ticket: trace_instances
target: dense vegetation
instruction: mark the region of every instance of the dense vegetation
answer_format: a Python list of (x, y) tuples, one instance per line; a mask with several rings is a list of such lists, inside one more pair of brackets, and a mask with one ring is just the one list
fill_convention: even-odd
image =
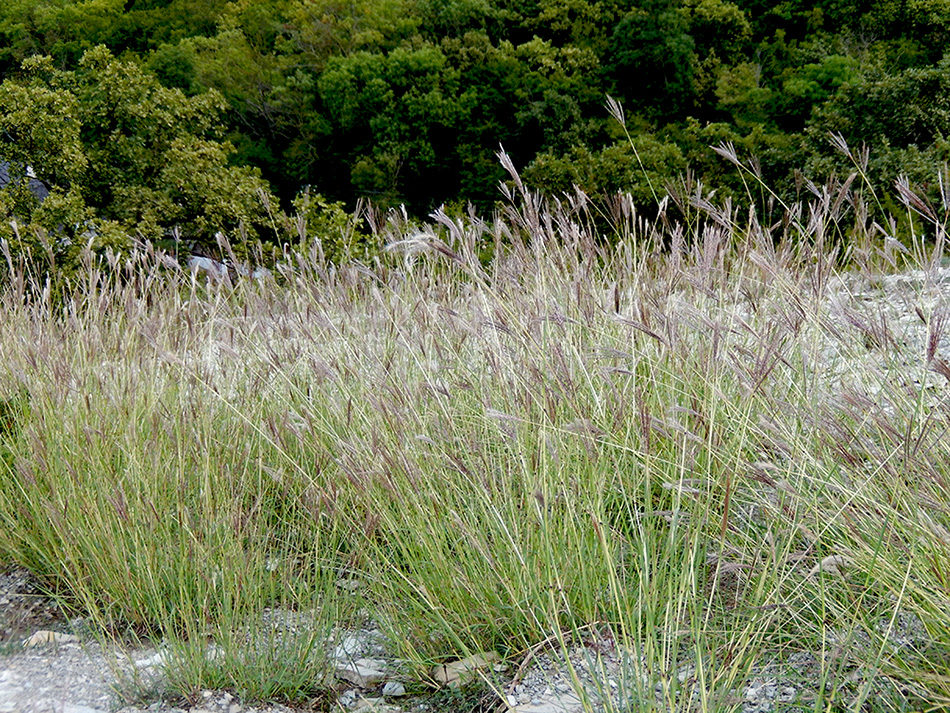
[[(134, 251), (118, 265), (88, 260), (66, 307), (19, 268), (0, 294), (0, 563), (25, 566), (104, 637), (145, 637), (167, 651), (168, 694), (200, 701), (204, 689), (231, 689), (242, 699), (291, 699), (311, 710), (329, 710), (334, 698), (331, 629), (364, 626), (368, 617), (386, 632), (405, 683), (435, 713), (495, 710), (485, 702), (432, 704), (433, 665), (489, 650), (509, 663), (488, 681), (499, 698), (544, 651), (573, 683), (584, 712), (688, 711), (731, 713), (762, 680), (777, 681), (790, 711), (947, 711), (950, 651), (950, 462), (946, 277), (942, 250), (918, 241), (905, 246), (915, 271), (889, 276), (895, 249), (877, 245), (869, 224), (843, 217), (841, 205), (862, 205), (851, 189), (838, 187), (808, 205), (808, 223), (791, 219), (774, 227), (749, 222), (740, 208), (691, 216), (684, 228), (662, 212), (655, 224), (638, 218), (628, 198), (615, 204), (616, 241), (606, 246), (592, 228), (600, 219), (590, 202), (545, 203), (517, 188), (492, 222), (437, 214), (430, 226), (407, 225), (396, 211), (377, 237), (389, 247), (371, 264), (327, 265), (316, 251), (289, 255), (261, 280), (201, 281), (157, 251)], [(840, 275), (834, 267), (842, 242), (854, 244), (856, 271)], [(130, 694), (154, 696), (147, 677), (132, 680), (120, 660)], [(478, 255), (484, 241), (498, 242), (490, 261)], [(943, 238), (943, 223), (924, 221)]]
[[(73, 226), (81, 236), (93, 217), (153, 237), (178, 225), (192, 238), (244, 230), (270, 239), (281, 232), (272, 212), (289, 206), (304, 185), (351, 210), (360, 198), (385, 206), (402, 204), (419, 216), (446, 202), (491, 210), (504, 174), (495, 154), (503, 144), (531, 188), (555, 195), (576, 185), (593, 196), (628, 190), (640, 205), (651, 205), (687, 171), (721, 196), (745, 196), (738, 174), (708, 148), (732, 141), (740, 156), (755, 156), (764, 181), (789, 201), (800, 197), (808, 182), (851, 173), (855, 166), (828, 141), (835, 131), (853, 148), (868, 144), (871, 159), (861, 167), (876, 185), (888, 187), (902, 173), (927, 192), (948, 152), (950, 61), (943, 58), (950, 30), (950, 5), (928, 0), (786, 0), (233, 0), (9, 0), (0, 6), (0, 150), (24, 172), (28, 164), (53, 190), (54, 200), (36, 220), (43, 226)], [(603, 108), (608, 94), (624, 103), (632, 142)], [(6, 214), (33, 218), (29, 195), (3, 197)], [(98, 229), (98, 243), (108, 243), (107, 230)]]

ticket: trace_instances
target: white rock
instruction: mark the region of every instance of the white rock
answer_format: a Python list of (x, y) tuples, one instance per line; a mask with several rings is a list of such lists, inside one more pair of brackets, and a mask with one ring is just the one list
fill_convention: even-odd
[(364, 689), (369, 688), (383, 681), (387, 676), (385, 670), (386, 662), (378, 659), (363, 658), (348, 664), (338, 666), (336, 670), (336, 676)]
[(359, 698), (359, 693), (357, 689), (349, 689), (338, 695), (337, 703), (344, 708), (348, 708)]
[(47, 630), (38, 630), (31, 636), (22, 643), (25, 648), (32, 648), (47, 644), (62, 644), (78, 642), (79, 638), (73, 635), (60, 633)]
[(834, 576), (845, 577), (845, 569), (854, 565), (848, 557), (840, 555), (831, 555), (823, 558), (819, 564), (815, 565), (809, 573), (807, 577), (814, 577), (821, 572)]
[(444, 685), (455, 688), (463, 686), (472, 680), (478, 671), (486, 668), (501, 659), (497, 652), (482, 652), (457, 661), (435, 666), (432, 670), (432, 675), (435, 680)]
[(356, 579), (341, 578), (335, 583), (338, 588), (353, 592), (359, 589), (361, 585), (360, 581)]
[(64, 704), (61, 710), (61, 713), (107, 713), (99, 709), (82, 705)]
[(159, 651), (151, 656), (138, 659), (134, 661), (135, 668), (139, 668), (162, 667), (166, 665), (168, 661), (168, 657), (167, 653), (163, 651)]
[(338, 662), (343, 663), (347, 662), (360, 652), (366, 645), (365, 637), (355, 634), (347, 633), (337, 645), (334, 650), (333, 656)]
[(580, 713), (584, 708), (582, 701), (574, 695), (566, 695), (556, 698), (535, 699), (529, 703), (516, 706), (512, 709), (512, 713)]
[(188, 268), (195, 272), (202, 271), (212, 277), (222, 277), (227, 275), (227, 266), (220, 262), (207, 257), (201, 256), (193, 255), (188, 258), (187, 263)]
[(359, 698), (352, 706), (349, 710), (360, 711), (367, 713), (387, 713), (398, 710), (397, 708), (387, 705), (384, 698)]
[(388, 697), (398, 697), (406, 695), (406, 689), (402, 683), (395, 681), (389, 681), (384, 684), (382, 691), (383, 696)]

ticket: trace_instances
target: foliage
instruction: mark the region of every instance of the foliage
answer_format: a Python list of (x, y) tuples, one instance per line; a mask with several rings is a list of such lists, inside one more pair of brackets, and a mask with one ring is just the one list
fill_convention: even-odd
[(862, 141), (875, 143), (886, 140), (893, 145), (903, 147), (914, 144), (924, 148), (938, 137), (950, 135), (950, 56), (931, 67), (907, 69), (896, 74), (868, 73), (846, 85), (818, 109), (818, 115), (813, 125), (814, 131), (840, 131), (852, 144)]
[(608, 70), (617, 95), (625, 99), (633, 111), (640, 111), (657, 118), (668, 119), (690, 111), (693, 99), (693, 64), (695, 41), (688, 33), (688, 22), (670, 0), (650, 0), (627, 14), (615, 28), (608, 51)]
[(628, 193), (639, 207), (650, 209), (656, 204), (656, 198), (683, 175), (687, 165), (681, 149), (675, 143), (666, 143), (649, 134), (634, 136), (631, 142), (621, 141), (597, 152), (592, 152), (584, 146), (577, 146), (564, 155), (554, 152), (540, 153), (525, 170), (523, 176), (527, 185), (548, 195), (559, 195), (572, 192), (575, 186), (591, 195)]
[(332, 59), (319, 80), (318, 88), (332, 144), (348, 152), (341, 157), (350, 167), (350, 183), (355, 195), (368, 197), (383, 205), (405, 202), (411, 205), (426, 199), (433, 182), (439, 181), (446, 173), (444, 149), (448, 149), (451, 129), (460, 119), (459, 74), (447, 65), (445, 55), (435, 46), (424, 44), (417, 49), (397, 48), (387, 55), (361, 51), (348, 56)]
[[(445, 203), (473, 203), (483, 214), (494, 210), (503, 173), (495, 157), (500, 145), (545, 190), (557, 191), (578, 179), (598, 195), (618, 188), (641, 191), (636, 172), (590, 167), (617, 149), (604, 106), (607, 94), (622, 101), (639, 135), (678, 149), (692, 174), (710, 187), (732, 192), (736, 178), (697, 141), (696, 125), (772, 155), (770, 182), (787, 199), (794, 198), (795, 169), (814, 179), (837, 161), (827, 143), (828, 132), (840, 132), (852, 146), (877, 148), (896, 172), (918, 172), (919, 162), (940, 158), (930, 145), (943, 137), (944, 56), (950, 31), (947, 4), (930, 0), (871, 2), (864, 0), (419, 0), (170, 0), (166, 2), (103, 0), (11, 0), (0, 5), (0, 76), (25, 84), (17, 69), (24, 58), (49, 55), (52, 69), (78, 78), (92, 71), (81, 58), (98, 43), (135, 68), (144, 85), (179, 90), (187, 98), (206, 101), (221, 123), (213, 140), (232, 144), (227, 164), (255, 167), (277, 195), (276, 209), (292, 210), (301, 186), (311, 186), (331, 202), (343, 201), (349, 211), (366, 198), (384, 207), (403, 204), (418, 218)], [(142, 190), (138, 208), (147, 223), (168, 212), (162, 194)], [(79, 194), (58, 198), (60, 214), (84, 204), (101, 213), (101, 206)], [(57, 171), (92, 171), (65, 157)], [(49, 87), (48, 108), (60, 111), (58, 89)], [(13, 168), (20, 172), (43, 161), (30, 159)], [(6, 198), (24, 209), (28, 196)], [(106, 171), (112, 181), (127, 177)], [(165, 160), (159, 149), (152, 163)]]
[(184, 37), (212, 32), (218, 15), (227, 5), (230, 0), (170, 0), (156, 3), (149, 0), (10, 0), (0, 6), (0, 66), (0, 77), (11, 71), (24, 59), (35, 54), (49, 54), (60, 68), (75, 66), (85, 52), (100, 44), (119, 54), (128, 50), (145, 53), (167, 43), (174, 43)]
[(354, 260), (371, 261), (378, 253), (378, 247), (369, 236), (358, 230), (357, 217), (346, 211), (342, 202), (329, 202), (320, 194), (311, 195), (308, 187), (296, 197), (293, 202), (296, 229), (298, 234), (295, 248), (303, 253), (315, 252), (328, 262), (335, 264), (343, 264)]
[(783, 112), (783, 119), (794, 126), (801, 126), (809, 116), (813, 106), (822, 104), (835, 94), (843, 86), (858, 79), (858, 62), (852, 58), (836, 55), (830, 55), (823, 58), (820, 63), (809, 63), (794, 70), (788, 70), (784, 73), (783, 90), (786, 107)]
[(13, 236), (8, 226), (4, 237), (31, 240), (33, 231), (43, 231), (57, 248), (71, 253), (84, 244), (99, 252), (108, 247), (129, 247), (110, 243), (110, 222), (141, 239), (160, 240), (176, 229), (185, 240), (213, 243), (219, 231), (238, 241), (243, 231), (252, 235), (267, 221), (261, 199), (267, 187), (252, 170), (228, 165), (233, 147), (223, 139), (219, 116), (227, 105), (216, 91), (188, 97), (180, 90), (163, 87), (154, 76), (132, 62), (115, 59), (104, 46), (86, 52), (75, 71), (57, 70), (49, 56), (25, 60), (21, 76), (5, 80), (0, 88), (0, 152), (22, 173), (28, 166), (52, 191), (42, 205), (30, 205), (14, 198), (5, 200), (7, 226), (12, 218), (21, 226)]
[(695, 52), (701, 59), (712, 54), (730, 65), (745, 58), (752, 32), (751, 25), (743, 12), (738, 6), (727, 0), (684, 0), (683, 7), (688, 23), (688, 32), (695, 44)]

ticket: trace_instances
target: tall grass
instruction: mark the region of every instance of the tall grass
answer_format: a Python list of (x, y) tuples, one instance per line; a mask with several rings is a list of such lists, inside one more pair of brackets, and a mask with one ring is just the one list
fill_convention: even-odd
[[(937, 255), (919, 239), (919, 279), (906, 278), (899, 293), (882, 289), (896, 268), (893, 235), (879, 242), (850, 183), (815, 188), (814, 204), (787, 207), (787, 219), (769, 227), (685, 184), (674, 197), (680, 215), (641, 216), (626, 198), (599, 214), (583, 193), (548, 203), (528, 193), (513, 172), (508, 208), (491, 221), (438, 214), (421, 227), (394, 213), (379, 235), (390, 247), (371, 264), (330, 266), (315, 254), (290, 254), (264, 280), (209, 283), (150, 251), (100, 265), (90, 260), (80, 289), (63, 303), (12, 265), (0, 306), (3, 389), (0, 558), (26, 566), (67, 602), (115, 633), (165, 638), (178, 654), (171, 682), (186, 696), (210, 686), (235, 688), (246, 697), (301, 699), (330, 691), (325, 652), (331, 627), (353, 616), (354, 601), (334, 584), (343, 577), (359, 582), (363, 605), (423, 682), (434, 663), (490, 649), (518, 664), (545, 646), (568, 667), (580, 642), (603, 679), (599, 690), (577, 684), (580, 698), (616, 710), (731, 710), (750, 675), (806, 657), (811, 667), (798, 704), (811, 709), (945, 705), (948, 699), (948, 472), (945, 309)], [(859, 272), (841, 270), (844, 248)]]

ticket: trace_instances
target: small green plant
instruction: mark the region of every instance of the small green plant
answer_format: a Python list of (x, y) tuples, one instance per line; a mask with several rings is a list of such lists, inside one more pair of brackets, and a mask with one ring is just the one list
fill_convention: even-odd
[(346, 211), (342, 202), (329, 202), (320, 194), (311, 194), (309, 186), (293, 200), (293, 207), (295, 212), (291, 228), (298, 243), (298, 251), (305, 254), (314, 250), (327, 261), (335, 264), (352, 260), (371, 260), (378, 251), (369, 235), (363, 233), (359, 230), (360, 220), (360, 209), (351, 214)]

